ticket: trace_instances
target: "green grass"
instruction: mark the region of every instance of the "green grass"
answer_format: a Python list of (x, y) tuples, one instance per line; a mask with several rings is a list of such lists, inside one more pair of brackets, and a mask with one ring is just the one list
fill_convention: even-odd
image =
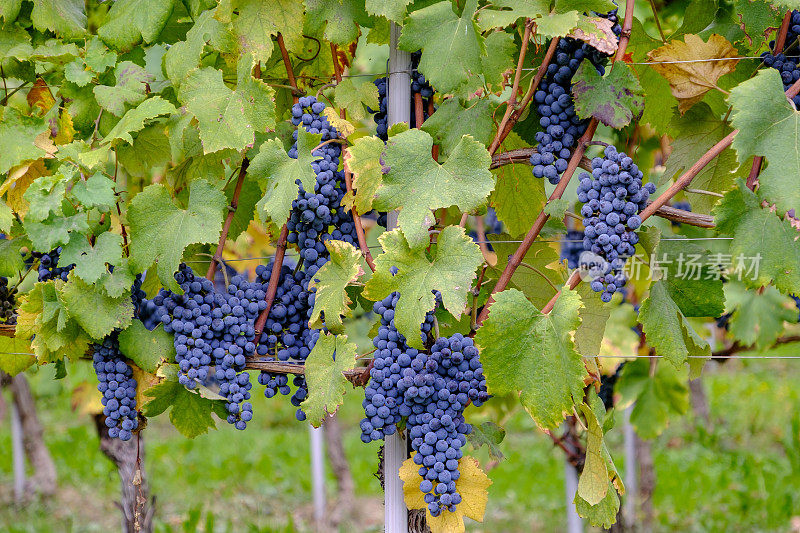
[[(800, 363), (788, 361), (730, 362), (722, 367), (712, 364), (704, 380), (710, 403), (712, 423), (708, 429), (695, 422), (690, 414), (677, 420), (652, 444), (657, 481), (653, 502), (655, 513), (654, 529), (661, 531), (790, 531), (793, 515), (800, 515), (800, 457), (797, 414), (800, 410)], [(180, 436), (163, 416), (152, 420), (145, 432), (146, 467), (157, 507), (157, 531), (311, 531), (309, 445), (307, 426), (296, 421), (287, 398), (264, 399), (259, 392), (254, 403), (255, 419), (245, 432), (238, 432), (222, 422), (217, 430), (190, 441)], [(58, 468), (59, 494), (47, 502), (35, 502), (19, 510), (11, 504), (11, 444), (8, 424), (2, 421), (0, 436), (0, 531), (118, 531), (119, 512), (114, 505), (119, 493), (118, 478), (110, 462), (99, 452), (96, 434), (89, 417), (70, 410), (70, 390), (81, 381), (91, 378), (89, 369), (74, 366), (65, 380), (52, 381), (52, 369), (45, 368), (31, 378), (46, 431), (46, 440)], [(563, 455), (534, 426), (527, 414), (517, 410), (505, 425), (508, 432), (501, 449), (507, 458), (488, 471), (492, 481), (485, 525), (469, 522), (471, 532), (562, 531), (564, 516)], [(340, 527), (341, 531), (382, 531), (382, 498), (379, 482), (375, 477), (377, 444), (361, 444), (357, 428), (362, 392), (351, 391), (340, 413), (345, 440), (344, 445), (356, 482), (359, 513)], [(615, 428), (608, 438), (618, 466), (623, 469), (621, 433)], [(329, 498), (335, 497), (335, 480), (330, 476), (327, 485)], [(489, 457), (483, 449), (475, 454), (485, 466)]]

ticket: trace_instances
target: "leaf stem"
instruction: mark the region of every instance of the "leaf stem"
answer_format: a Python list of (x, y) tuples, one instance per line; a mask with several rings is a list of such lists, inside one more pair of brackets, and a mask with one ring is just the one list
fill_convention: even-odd
[(665, 45), (667, 41), (663, 30), (660, 21), (654, 1), (655, 0), (648, 0), (656, 23), (658, 31), (662, 41)]

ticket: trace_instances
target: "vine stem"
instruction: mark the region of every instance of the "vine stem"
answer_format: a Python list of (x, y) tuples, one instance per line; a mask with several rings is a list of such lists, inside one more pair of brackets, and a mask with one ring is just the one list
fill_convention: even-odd
[[(284, 221), (276, 247), (275, 257), (265, 297), (266, 304), (265, 308), (259, 315), (255, 324), (255, 342), (257, 346), (261, 339), (266, 322), (276, 295), (287, 244), (288, 232), (288, 226)], [(295, 75), (285, 45), (282, 35), (278, 33), (277, 38), (283, 62), (286, 70), (289, 83), (294, 87), (293, 98), (294, 103), (298, 103), (299, 100)]]
[[(480, 314), (477, 321), (478, 326), (482, 325), (488, 315), (490, 307), (494, 301), (493, 294), (504, 290), (507, 286), (516, 270), (519, 266), (550, 216), (542, 209), (520, 245), (511, 257), (492, 291), (490, 296)], [(583, 156), (585, 149), (595, 132), (598, 125), (597, 120), (593, 118), (589, 123), (585, 132), (579, 140), (567, 167), (554, 191), (548, 199), (548, 203), (561, 197), (566, 189), (570, 180)]]
[(212, 258), (206, 276), (207, 279), (213, 282), (216, 272), (217, 266), (221, 261), (224, 248), (230, 228), (238, 206), (239, 197), (243, 186), (249, 164), (249, 160), (244, 158), (240, 167), (234, 191), (223, 226), (218, 245)]
[[(505, 289), (546, 222), (550, 218), (543, 208), (520, 245), (509, 260), (479, 316), (477, 321), (478, 327), (487, 319), (493, 301), (493, 294)], [(561, 198), (569, 182), (580, 163), (589, 142), (591, 142), (598, 125), (598, 120), (592, 117), (585, 132), (579, 140), (566, 169), (554, 191), (548, 199), (547, 203)], [(623, 58), (630, 38), (633, 19), (634, 0), (626, 0), (625, 15), (617, 51), (612, 63), (613, 69), (613, 63)], [(541, 66), (540, 73), (544, 71), (547, 67)]]
[(526, 108), (531, 101), (543, 78), (546, 74), (547, 68), (552, 60), (558, 45), (560, 38), (553, 38), (540, 66), (531, 84), (520, 105), (513, 113), (501, 136), (500, 143), (505, 139), (519, 119)]
[(515, 109), (521, 76), (524, 66), (524, 62), (527, 50), (528, 44), (530, 40), (534, 25), (533, 21), (529, 18), (526, 18), (524, 33), (522, 40), (519, 56), (510, 96), (506, 103), (506, 109), (500, 124), (496, 135), (489, 149), (489, 154), (494, 154), (502, 141), (502, 133), (505, 129)]
[[(681, 190), (687, 186), (698, 175), (701, 170), (725, 149), (731, 145), (733, 139), (739, 131), (738, 129), (733, 131), (710, 149), (685, 173), (663, 193), (643, 210), (641, 214), (642, 221), (647, 219), (663, 206)], [(566, 284), (570, 289), (574, 289), (581, 281), (579, 271), (575, 269)], [(562, 291), (558, 291), (551, 299), (542, 310), (543, 314), (550, 313)], [(797, 80), (786, 92), (787, 98), (792, 98), (800, 92), (800, 80)]]
[[(775, 46), (773, 51), (773, 55), (777, 55), (781, 53), (784, 47), (786, 38), (791, 21), (792, 11), (788, 10), (784, 17), (775, 42)], [(747, 186), (750, 190), (754, 190), (763, 164), (764, 156), (755, 156), (753, 160), (752, 166), (746, 182)]]
[[(376, 268), (373, 258), (367, 244), (362, 222), (360, 217), (357, 212), (355, 202), (352, 203), (351, 212), (359, 246), (361, 253), (368, 265), (370, 269), (374, 272)], [(335, 76), (337, 83), (341, 83), (342, 77), (341, 69), (338, 60), (337, 47), (334, 43), (330, 43)], [(346, 189), (349, 194), (353, 195), (352, 182), (352, 174), (345, 164), (345, 179)], [(340, 112), (340, 117), (344, 120), (346, 115), (344, 108)]]

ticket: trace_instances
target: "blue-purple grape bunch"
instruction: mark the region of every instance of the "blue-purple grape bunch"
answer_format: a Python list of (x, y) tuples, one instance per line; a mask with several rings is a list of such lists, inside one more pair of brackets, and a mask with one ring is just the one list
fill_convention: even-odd
[(132, 368), (126, 362), (119, 349), (118, 333), (114, 332), (105, 338), (102, 343), (92, 345), (93, 351), (93, 366), (99, 382), (98, 389), (102, 396), (101, 401), (109, 436), (124, 441), (130, 440), (134, 431), (138, 426), (138, 413), (136, 409), (136, 391), (137, 383), (133, 376)]
[[(764, 66), (778, 70), (781, 76), (785, 91), (800, 78), (800, 63), (799, 59), (800, 49), (797, 45), (798, 37), (800, 34), (800, 11), (793, 9), (789, 27), (787, 33), (783, 51), (793, 46), (793, 51), (788, 56), (783, 52), (773, 55), (775, 44), (774, 40), (770, 42), (770, 51), (761, 54)], [(800, 107), (800, 95), (796, 95), (792, 99), (795, 105)]]
[(567, 260), (568, 266), (570, 268), (577, 268), (579, 265), (580, 255), (584, 250), (583, 240), (585, 236), (583, 231), (575, 230), (569, 230), (561, 244), (560, 260)]
[(655, 192), (655, 186), (651, 183), (642, 185), (643, 174), (630, 157), (611, 146), (606, 146), (603, 157), (592, 158), (592, 173), (582, 172), (578, 189), (578, 200), (584, 204), (581, 209), (584, 227), (583, 248), (601, 257), (605, 262), (605, 271), (590, 283), (593, 291), (602, 293), (601, 298), (604, 302), (609, 302), (615, 292), (621, 292), (627, 281), (623, 271), (626, 259), (634, 254), (634, 247), (639, 239), (636, 233), (642, 222), (639, 214), (646, 206), (649, 195)]
[[(463, 454), (461, 450), (472, 427), (464, 421), (463, 411), (471, 401), (478, 407), (489, 398), (478, 351), (470, 338), (457, 334), (449, 338), (441, 337), (432, 344), (429, 353), (409, 347), (394, 326), (394, 314), (399, 294), (393, 293), (375, 304), (373, 310), (382, 317), (378, 335), (372, 340), (376, 350), (363, 405), (366, 417), (361, 421), (362, 441), (367, 442), (381, 439), (396, 432), (398, 423), (406, 419), (414, 455), (422, 479), (420, 487), (432, 516), (439, 516), (444, 509), (453, 512), (462, 499), (456, 488), (456, 481), (460, 478), (459, 461)], [(422, 325), (422, 338), (426, 339), (434, 321), (430, 313)]]
[[(283, 264), (276, 293), (257, 351), (258, 356), (266, 359), (301, 364), (305, 361), (319, 336), (319, 331), (308, 329), (308, 323), (313, 307), (312, 295), (307, 290), (308, 283), (307, 274), (301, 270), (295, 271)], [(288, 375), (262, 371), (258, 378), (259, 383), (265, 386), (265, 396), (270, 399), (277, 394), (288, 395), (291, 391)], [(296, 417), (300, 420), (305, 420), (305, 415), (299, 407), (300, 403), (306, 398), (308, 392), (303, 374), (296, 374), (293, 379), (295, 390), (290, 402), (297, 408)], [(256, 270), (256, 276), (266, 287), (274, 266), (271, 262), (268, 266), (259, 265)]]
[(38, 281), (47, 281), (51, 279), (60, 279), (67, 282), (69, 272), (75, 267), (75, 264), (63, 266), (58, 266), (60, 254), (63, 248), (59, 247), (54, 250), (44, 253), (35, 251), (31, 253), (34, 258), (39, 259), (38, 272)]
[(213, 376), (219, 385), (219, 394), (226, 398), (228, 415), (226, 420), (242, 431), (252, 418), (252, 411), (249, 375), (245, 370), (246, 357), (253, 355), (256, 351), (254, 322), (265, 307), (266, 286), (259, 282), (249, 282), (244, 276), (238, 275), (232, 278), (226, 292), (215, 292), (212, 282), (195, 274), (188, 265), (182, 264), (174, 277), (185, 294), (179, 294), (163, 289), (151, 300), (156, 307), (155, 314), (167, 333), (173, 333), (176, 358), (179, 368), (179, 383), (191, 389)]
[[(576, 114), (571, 93), (572, 79), (583, 61), (588, 59), (600, 74), (604, 73), (608, 56), (582, 41), (571, 38), (563, 38), (559, 40), (553, 60), (548, 66), (546, 75), (534, 95), (534, 99), (540, 118), (540, 124), (544, 131), (536, 132), (537, 150), (530, 157), (533, 175), (538, 178), (547, 178), (551, 184), (557, 184), (566, 168), (577, 141), (584, 133), (589, 121), (580, 119)], [(613, 31), (618, 37), (621, 31), (616, 8), (608, 13), (595, 15), (611, 20), (614, 24)]]

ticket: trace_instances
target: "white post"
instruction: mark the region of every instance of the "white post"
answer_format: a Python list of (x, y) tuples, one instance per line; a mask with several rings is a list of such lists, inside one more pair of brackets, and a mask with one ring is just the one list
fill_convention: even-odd
[(583, 533), (583, 523), (582, 519), (577, 513), (574, 500), (578, 487), (578, 473), (574, 466), (569, 461), (565, 456), (564, 462), (565, 468), (565, 497), (567, 517), (567, 533)]
[(638, 495), (638, 468), (636, 458), (636, 450), (635, 435), (633, 427), (630, 422), (630, 418), (633, 407), (633, 404), (624, 410), (623, 432), (624, 444), (625, 463), (624, 482), (626, 491), (625, 492), (623, 514), (625, 518), (626, 526), (631, 527), (636, 523), (636, 507)]
[[(398, 474), (400, 468), (407, 457), (406, 439), (398, 432), (386, 437), (383, 455), (384, 461), (383, 465), (385, 500), (385, 533), (408, 533), (407, 512), (403, 495), (403, 484)], [(411, 62), (410, 53), (398, 49), (401, 27), (392, 22), (390, 30), (390, 45), (388, 87), (388, 112), (387, 121), (389, 126), (397, 123), (408, 122), (411, 110), (410, 73)], [(387, 230), (397, 227), (397, 212), (389, 212), (387, 216)]]
[(25, 483), (25, 453), (23, 445), (23, 439), (21, 421), (19, 413), (16, 404), (12, 401), (10, 404), (11, 424), (12, 442), (12, 455), (14, 478), (14, 482), (13, 489), (15, 502), (19, 503), (23, 500)]
[(310, 447), (312, 478), (312, 489), (314, 513), (314, 517), (318, 528), (321, 528), (324, 523), (326, 511), (324, 459), (323, 427), (315, 428), (309, 424)]

